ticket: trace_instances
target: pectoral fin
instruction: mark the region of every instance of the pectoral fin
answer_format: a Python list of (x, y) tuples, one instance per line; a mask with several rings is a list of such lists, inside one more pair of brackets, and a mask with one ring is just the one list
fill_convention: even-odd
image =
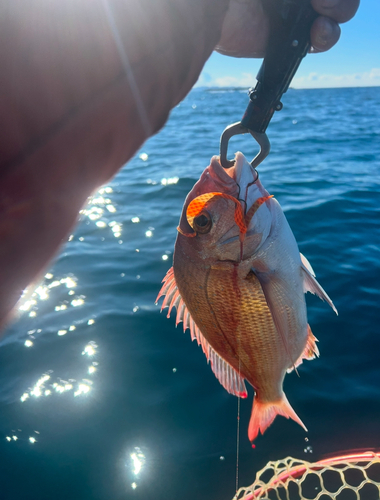
[(244, 378), (240, 376), (238, 372), (215, 351), (208, 342), (194, 321), (181, 296), (176, 283), (173, 268), (170, 268), (163, 280), (163, 285), (156, 300), (156, 304), (160, 297), (166, 295), (161, 308), (161, 312), (165, 307), (169, 307), (168, 318), (173, 307), (177, 308), (176, 325), (182, 321), (183, 323), (183, 330), (190, 329), (191, 339), (197, 341), (198, 345), (201, 345), (203, 351), (216, 377), (224, 388), (230, 393), (243, 398), (247, 398), (247, 390), (245, 386)]
[(337, 315), (338, 315), (337, 309), (335, 307), (331, 299), (330, 298), (315, 278), (314, 272), (310, 264), (306, 258), (300, 253), (302, 263), (301, 268), (303, 273), (304, 279), (304, 289), (305, 293), (308, 291), (319, 296), (320, 299), (327, 302)]

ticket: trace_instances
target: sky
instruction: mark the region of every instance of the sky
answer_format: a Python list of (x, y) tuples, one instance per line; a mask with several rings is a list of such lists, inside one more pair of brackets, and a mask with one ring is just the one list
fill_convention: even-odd
[[(373, 86), (380, 86), (380, 0), (361, 0), (361, 4), (355, 17), (347, 23), (341, 25), (342, 32), (339, 42), (329, 51), (325, 53), (307, 55), (300, 67), (292, 82), (291, 86), (295, 88), (319, 88)], [(261, 59), (231, 58), (214, 52), (204, 67), (196, 86), (221, 87), (227, 86), (240, 87), (251, 87), (255, 85), (257, 73), (262, 61)]]

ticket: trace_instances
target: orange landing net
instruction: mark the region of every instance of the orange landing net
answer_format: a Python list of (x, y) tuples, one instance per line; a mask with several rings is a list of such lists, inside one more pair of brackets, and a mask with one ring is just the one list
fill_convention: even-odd
[(312, 463), (290, 457), (274, 462), (270, 462), (260, 471), (256, 475), (256, 480), (251, 486), (240, 488), (236, 494), (233, 500), (331, 500), (378, 500), (380, 496), (380, 452), (367, 451), (336, 456)]

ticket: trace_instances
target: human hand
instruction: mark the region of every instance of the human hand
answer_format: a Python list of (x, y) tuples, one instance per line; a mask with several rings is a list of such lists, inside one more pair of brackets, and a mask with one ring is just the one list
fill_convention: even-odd
[[(199, 76), (204, 64), (216, 46), (220, 52), (239, 57), (260, 57), (264, 55), (269, 31), (261, 0), (197, 0), (93, 0), (90, 5), (87, 0), (60, 2), (26, 2), (22, 12), (13, 0), (5, 0), (6, 8), (0, 19), (0, 60), (2, 84), (0, 143), (0, 328), (11, 318), (11, 311), (25, 288), (39, 276), (71, 230), (79, 211), (90, 194), (100, 185), (108, 181), (136, 151), (147, 137), (162, 128), (170, 111), (190, 90)], [(311, 32), (313, 46), (319, 51), (328, 50), (339, 38), (339, 23), (349, 20), (356, 12), (360, 0), (312, 0), (314, 8), (322, 15), (314, 23)], [(111, 21), (108, 12), (114, 13)]]
[[(269, 34), (269, 21), (262, 6), (262, 0), (230, 0), (229, 8), (224, 20), (221, 37), (216, 47), (217, 51), (225, 55), (236, 57), (264, 57)], [(328, 50), (336, 44), (340, 36), (340, 28), (339, 24), (349, 21), (355, 14), (359, 6), (360, 0), (311, 0), (312, 6), (320, 15), (314, 22), (311, 29), (311, 41), (312, 47), (311, 52), (323, 52)]]

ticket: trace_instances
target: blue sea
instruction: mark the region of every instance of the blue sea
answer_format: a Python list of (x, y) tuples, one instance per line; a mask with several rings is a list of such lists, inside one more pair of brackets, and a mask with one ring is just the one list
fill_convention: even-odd
[[(248, 102), (247, 93), (237, 89), (195, 89), (174, 109), (164, 129), (146, 143), (116, 177), (96, 193), (81, 213), (78, 225), (33, 296), (22, 304), (18, 320), (9, 326), (0, 344), (0, 500), (28, 500), (231, 499), (235, 495), (238, 399), (227, 393), (215, 378), (200, 348), (170, 319), (154, 303), (166, 271), (171, 265), (177, 225), (184, 199), (219, 148), (219, 135), (227, 125), (240, 119)], [(343, 450), (380, 448), (380, 87), (355, 89), (289, 90), (283, 99), (284, 109), (275, 115), (268, 130), (273, 150), (259, 168), (261, 182), (281, 203), (301, 250), (311, 262), (319, 281), (336, 304), (339, 316), (313, 295), (307, 294), (309, 324), (319, 341), (320, 358), (303, 364), (297, 374), (286, 375), (285, 386), (287, 397), (310, 431), (306, 434), (295, 422), (278, 417), (252, 449), (247, 435), (253, 392), (240, 404), (239, 486), (253, 483), (256, 472), (269, 461), (291, 456), (312, 461)], [(232, 139), (229, 153), (240, 150), (250, 159), (256, 154), (257, 147), (249, 135)]]

